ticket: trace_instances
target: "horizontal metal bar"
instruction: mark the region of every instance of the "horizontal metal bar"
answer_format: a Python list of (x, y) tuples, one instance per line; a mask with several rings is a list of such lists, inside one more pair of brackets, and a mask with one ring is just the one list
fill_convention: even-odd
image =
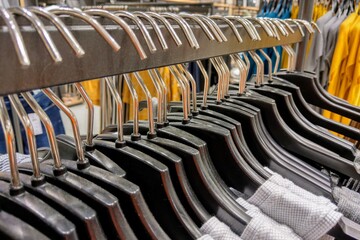
[[(126, 3), (120, 2), (113, 4), (109, 4), (90, 6), (83, 6), (82, 8), (83, 10), (90, 9), (102, 9), (110, 11), (124, 10), (132, 12), (133, 11), (139, 11), (166, 12), (181, 13), (179, 12), (197, 13), (206, 15), (212, 13), (213, 7), (213, 3), (184, 3), (172, 2), (168, 3), (164, 2), (139, 3)], [(97, 0), (97, 2), (101, 2), (101, 0)]]
[[(53, 62), (36, 32), (29, 28), (21, 27), (23, 36), (29, 55), (31, 63), (29, 67), (24, 68), (20, 65), (9, 34), (5, 27), (0, 28), (0, 51), (3, 55), (0, 59), (0, 95), (13, 93), (59, 85), (91, 79), (131, 72), (202, 59), (261, 48), (294, 43), (302, 41), (302, 36), (298, 30), (286, 37), (281, 37), (281, 41), (268, 37), (260, 26), (256, 26), (263, 41), (252, 41), (242, 26), (236, 26), (243, 39), (243, 43), (238, 42), (231, 29), (227, 26), (220, 26), (228, 40), (227, 42), (219, 43), (215, 41), (210, 41), (202, 30), (197, 26), (192, 26), (194, 34), (199, 43), (200, 48), (196, 50), (190, 47), (184, 35), (178, 27), (174, 28), (182, 41), (182, 46), (176, 46), (169, 33), (162, 27), (162, 31), (169, 47), (166, 51), (162, 50), (154, 32), (149, 29), (158, 51), (152, 54), (147, 48), (143, 37), (138, 29), (134, 29), (149, 58), (141, 60), (130, 40), (122, 30), (116, 26), (103, 23), (108, 31), (121, 46), (120, 52), (114, 53), (109, 45), (93, 30), (89, 27), (83, 26), (75, 26), (69, 27), (85, 51), (85, 55), (81, 58), (76, 58), (72, 51), (60, 34), (53, 28), (48, 27), (48, 31), (53, 39), (61, 54), (63, 61), (58, 64)], [(71, 18), (66, 24), (71, 25)]]

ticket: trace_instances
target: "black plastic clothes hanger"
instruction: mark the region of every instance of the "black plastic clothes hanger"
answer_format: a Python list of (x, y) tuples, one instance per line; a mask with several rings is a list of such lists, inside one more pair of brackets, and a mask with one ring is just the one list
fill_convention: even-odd
[(333, 101), (327, 97), (324, 96), (323, 92), (319, 90), (315, 83), (314, 78), (304, 74), (290, 73), (284, 73), (280, 72), (276, 75), (300, 87), (300, 92), (301, 90), (303, 96), (307, 102), (319, 107), (349, 118), (358, 122), (360, 122), (360, 113), (358, 109), (352, 109), (348, 107)]
[[(207, 121), (224, 127), (228, 129), (231, 133), (233, 139), (239, 151), (244, 158), (252, 168), (264, 178), (266, 179), (271, 176), (255, 158), (249, 149), (245, 141), (242, 131), (241, 124), (237, 121), (227, 116), (217, 112), (209, 110), (207, 106), (207, 96), (209, 83), (209, 79), (207, 74), (201, 62), (202, 61), (196, 61), (204, 77), (204, 90), (203, 99), (200, 106), (200, 104), (196, 103), (200, 108), (197, 115), (194, 111), (192, 113), (193, 119), (197, 119)], [(170, 112), (177, 112), (182, 111), (182, 106), (170, 106)], [(193, 84), (191, 88), (194, 88)], [(194, 96), (193, 99), (197, 99)], [(204, 116), (208, 116), (205, 119)]]
[[(323, 195), (329, 195), (330, 193), (329, 194), (330, 190), (330, 189), (331, 188), (327, 187), (328, 190), (326, 191), (328, 192)], [(326, 181), (328, 181), (327, 178)], [(287, 172), (287, 171), (286, 170), (286, 172)], [(305, 171), (305, 173), (306, 173), (306, 172)], [(325, 180), (325, 179), (324, 178), (324, 180)], [(315, 183), (316, 183), (316, 182), (315, 181)], [(315, 190), (315, 192), (316, 192), (316, 191)]]
[[(229, 101), (234, 103), (234, 102), (235, 101), (230, 98), (226, 98), (224, 100), (226, 105), (227, 103), (225, 102), (229, 102)], [(285, 153), (287, 152), (284, 152), (281, 148), (277, 147), (277, 150), (282, 151), (283, 154), (281, 155), (285, 154), (289, 157), (292, 157), (289, 155)], [(243, 84), (239, 87), (242, 89), (244, 89), (245, 84), (244, 86)], [(243, 106), (248, 107), (250, 106), (245, 104), (241, 104)], [(219, 98), (219, 92), (218, 95), (218, 102), (220, 101)], [(257, 111), (257, 110), (250, 107), (252, 110)], [(240, 104), (241, 102), (237, 102), (235, 103)], [(270, 143), (274, 143), (271, 141), (267, 142)], [(272, 145), (276, 147), (276, 144), (274, 144)], [(221, 72), (221, 68), (220, 70), (217, 71), (220, 72)], [(266, 137), (267, 135), (268, 134), (263, 135)], [(260, 127), (261, 125), (261, 120), (260, 122)], [(235, 107), (234, 104), (233, 107)], [(306, 171), (305, 172), (306, 174)]]
[[(17, 95), (15, 94), (9, 96), (10, 101), (25, 129), (28, 141), (28, 145), (30, 150), (30, 155), (33, 167), (33, 176), (22, 174), (18, 174), (26, 190), (30, 193), (36, 196), (60, 212), (76, 226), (76, 231), (80, 239), (86, 238), (91, 239), (104, 239), (105, 236), (98, 220), (96, 212), (86, 204), (65, 191), (45, 181), (45, 177), (41, 174), (36, 145), (35, 137), (30, 120)], [(0, 180), (11, 182), (11, 177), (9, 173), (3, 172), (0, 175)]]
[[(111, 193), (118, 198), (124, 212), (125, 216), (132, 228), (136, 230), (137, 235), (139, 239), (148, 238), (167, 239), (168, 237), (163, 231), (158, 223), (157, 223), (144, 200), (139, 187), (123, 178), (120, 176), (94, 166), (91, 166), (82, 152), (82, 146), (78, 123), (76, 118), (69, 108), (50, 90), (46, 89), (45, 92), (48, 97), (69, 117), (72, 124), (78, 161), (77, 162), (66, 160), (62, 160), (62, 164), (64, 164), (70, 172), (85, 178), (94, 183), (100, 186)], [(51, 165), (53, 161), (49, 160), (45, 162)], [(85, 92), (84, 98), (89, 98)], [(90, 100), (89, 102), (92, 108), (94, 107)], [(135, 238), (135, 235), (127, 237)]]
[[(173, 153), (157, 145), (143, 139), (131, 140), (131, 136), (123, 136), (127, 144), (132, 147), (153, 157), (163, 163), (169, 168), (175, 189), (181, 201), (187, 210), (192, 219), (199, 225), (201, 225), (210, 219), (211, 215), (206, 210), (196, 196), (190, 184), (185, 171), (183, 163), (181, 158)], [(134, 73), (134, 75), (146, 96), (147, 100), (149, 124), (149, 131), (147, 134), (147, 139), (152, 139), (157, 138), (154, 126), (153, 113), (151, 95), (144, 83), (141, 77), (138, 73)], [(163, 98), (162, 91), (160, 86), (151, 70), (147, 71), (151, 79), (156, 88), (157, 92), (160, 97), (161, 101), (158, 101), (161, 103)], [(108, 138), (108, 139), (98, 136), (97, 139), (112, 140), (116, 140), (116, 138)], [(161, 109), (159, 109), (158, 116), (160, 119), (162, 115)]]
[[(83, 201), (96, 211), (100, 223), (106, 236), (113, 238), (122, 238), (127, 236), (132, 238), (133, 234), (131, 229), (126, 220), (119, 205), (117, 198), (107, 191), (100, 187), (83, 178), (68, 172), (65, 166), (61, 162), (57, 146), (53, 127), (50, 120), (44, 111), (35, 100), (31, 94), (27, 93), (22, 93), (23, 97), (36, 114), (39, 116), (47, 131), (52, 155), (54, 163), (52, 167), (46, 164), (41, 164), (41, 172), (45, 178), (46, 181), (70, 193)], [(25, 174), (32, 175), (33, 169), (32, 164), (24, 163), (19, 166), (19, 171)]]
[(37, 197), (26, 191), (20, 179), (18, 169), (15, 148), (14, 134), (3, 97), (0, 97), (0, 120), (4, 131), (6, 142), (6, 146), (9, 158), (11, 179), (10, 183), (2, 181), (0, 181), (0, 193), (1, 209), (18, 218), (32, 226), (43, 234), (52, 239), (78, 239), (75, 225), (67, 219), (59, 212)]
[[(356, 156), (356, 150), (353, 145), (345, 142), (337, 138), (333, 134), (326, 132), (324, 132), (314, 126), (303, 117), (292, 100), (291, 94), (286, 92), (282, 90), (276, 89), (266, 86), (257, 87), (253, 87), (249, 86), (249, 90), (250, 89), (263, 95), (271, 98), (275, 100), (278, 107), (281, 115), (285, 122), (296, 132), (302, 136), (328, 149), (330, 149), (341, 156), (347, 159), (352, 161)], [(269, 65), (269, 69), (272, 69), (272, 64), (271, 59), (264, 51), (260, 50), (262, 54), (266, 57)], [(269, 77), (265, 77), (265, 81), (266, 80), (272, 81), (272, 75), (270, 71)]]
[[(244, 215), (244, 214), (242, 209), (239, 209), (239, 207), (235, 201), (231, 198), (229, 198), (229, 190), (225, 196), (228, 198), (227, 207), (229, 208), (231, 205), (233, 210), (231, 211), (230, 212), (236, 215), (237, 213), (238, 217)], [(190, 45), (192, 41), (194, 43), (196, 43), (197, 42), (195, 38), (194, 39), (193, 34), (188, 34), (193, 32), (191, 30), (191, 29), (187, 27), (189, 25), (185, 24), (182, 27), (183, 31), (189, 41)], [(177, 18), (176, 16), (170, 14), (167, 14), (163, 15), (175, 20), (178, 24), (179, 22), (181, 27), (182, 22), (181, 18)], [(185, 110), (184, 115), (185, 113), (184, 122), (185, 122), (189, 120), (188, 118), (188, 114)], [(184, 104), (186, 104), (187, 106), (188, 102), (187, 100), (188, 99), (184, 100)], [(242, 222), (243, 220), (244, 223), (244, 219), (248, 219), (248, 216), (244, 216)], [(223, 188), (222, 192), (223, 191), (229, 188)], [(196, 44), (191, 45), (196, 48)], [(134, 132), (136, 132), (137, 129), (134, 129)], [(238, 209), (240, 210), (235, 210), (234, 212), (234, 209)], [(172, 128), (168, 128), (166, 130), (170, 129)], [(190, 143), (193, 144), (193, 141)], [(184, 91), (185, 91), (184, 87), (183, 90)], [(186, 95), (184, 94), (184, 96), (188, 96)], [(241, 220), (241, 219), (242, 218), (238, 219)], [(247, 221), (247, 220), (245, 221), (246, 223)], [(235, 29), (237, 32), (236, 28)], [(238, 213), (235, 212), (237, 211)]]
[[(161, 226), (170, 237), (179, 239), (184, 238), (198, 238), (202, 235), (199, 229), (187, 213), (179, 200), (172, 183), (168, 168), (160, 162), (146, 154), (128, 146), (124, 140), (122, 130), (122, 101), (113, 84), (109, 78), (105, 78), (106, 82), (117, 105), (118, 123), (119, 127), (118, 138), (115, 143), (98, 140), (94, 140), (95, 148), (102, 152), (112, 159), (126, 171), (126, 178), (140, 186), (143, 194), (148, 204), (150, 209)], [(132, 86), (129, 76), (123, 75), (128, 86), (134, 101), (134, 109), (138, 108), (138, 102), (137, 95)], [(132, 136), (132, 139), (139, 139), (140, 136), (135, 126)], [(135, 111), (134, 118), (137, 119), (137, 112)]]
[[(235, 101), (230, 98), (229, 99), (225, 98), (224, 101), (226, 101), (222, 104), (228, 105), (227, 101), (228, 102), (236, 103), (240, 104), (242, 102), (236, 102), (236, 99)], [(221, 100), (221, 92), (218, 91), (217, 98), (217, 102), (219, 103), (221, 103), (220, 98)], [(219, 105), (209, 106), (217, 108), (222, 107), (221, 104)], [(221, 68), (217, 67), (219, 68), (217, 70), (220, 75), (222, 73)], [(282, 153), (284, 154), (278, 155), (277, 154), (278, 158), (282, 158), (284, 156), (281, 156), (287, 153)], [(235, 108), (240, 107), (235, 105), (234, 105), (230, 105), (234, 108), (232, 110)], [(258, 134), (254, 133), (256, 134), (251, 136), (255, 136), (257, 135), (262, 132), (258, 130)], [(244, 106), (249, 107), (249, 105), (243, 104), (241, 105)], [(237, 116), (233, 116), (233, 117), (237, 117), (241, 116), (237, 114)], [(282, 149), (278, 147), (277, 150), (281, 150)], [(304, 171), (304, 174), (307, 174), (307, 171)], [(271, 145), (272, 144), (266, 146), (269, 148)], [(258, 111), (257, 110), (252, 108), (252, 110)], [(268, 141), (268, 143), (273, 143), (270, 141)], [(267, 136), (267, 134), (266, 134), (262, 136)], [(253, 139), (253, 137), (250, 137), (250, 139)], [(300, 185), (301, 185), (299, 182), (297, 183)], [(257, 145), (253, 145), (251, 146), (255, 146)], [(287, 157), (292, 157), (290, 156), (287, 154), (289, 156)], [(286, 159), (284, 159), (285, 161), (286, 163)], [(276, 150), (275, 152), (272, 153), (276, 153)], [(276, 145), (277, 144), (273, 145), (276, 146)], [(288, 176), (291, 177), (291, 176), (292, 175)], [(327, 193), (329, 191), (328, 189)], [(264, 144), (260, 145), (261, 146)], [(290, 163), (292, 162), (287, 162)], [(244, 118), (243, 120), (245, 120)], [(268, 150), (267, 148), (266, 150)], [(314, 183), (316, 183), (315, 181)], [(231, 110), (230, 111), (231, 113)], [(261, 127), (261, 124), (260, 125)], [(260, 158), (261, 160), (261, 157)], [(298, 162), (299, 164), (299, 161)], [(286, 176), (286, 173), (285, 174)]]
[[(260, 108), (264, 114), (265, 118), (264, 119), (268, 129), (273, 137), (282, 144), (284, 148), (296, 155), (297, 154), (311, 162), (315, 161), (319, 164), (329, 167), (345, 175), (354, 177), (355, 178), (359, 178), (351, 161), (342, 158), (312, 142), (302, 137), (289, 128), (285, 123), (278, 112), (276, 104), (268, 99), (269, 98), (259, 97), (262, 95), (255, 94), (251, 91), (247, 91), (246, 95), (238, 96), (241, 100)], [(277, 130), (282, 129), (281, 132)]]
[(47, 237), (35, 228), (18, 218), (13, 215), (8, 213), (5, 211), (1, 209), (0, 212), (0, 237), (3, 239), (42, 239), (46, 240), (51, 238)]
[[(206, 124), (207, 122), (209, 127), (215, 127), (215, 125), (213, 125), (214, 121), (214, 120), (209, 117), (205, 116), (201, 118), (199, 115), (196, 106), (198, 105), (195, 103), (193, 103), (193, 109), (192, 114), (193, 118), (190, 120), (195, 123), (202, 124)], [(261, 185), (264, 181), (261, 177), (253, 173), (252, 170), (243, 159), (237, 159), (238, 163), (240, 166), (241, 171), (248, 171), (248, 169), (251, 169), (249, 173), (247, 173), (250, 177), (254, 179), (253, 181), (254, 181)], [(235, 128), (228, 125), (230, 125), (230, 124), (223, 122), (219, 123), (220, 119), (215, 124), (219, 125), (219, 130), (222, 127), (229, 130), (230, 127), (230, 134), (232, 129), (233, 130), (230, 138), (233, 142), (234, 141), (232, 136), (235, 135), (236, 138)], [(193, 92), (192, 90), (193, 99), (197, 100), (196, 99), (196, 92), (193, 90), (196, 89), (195, 81), (189, 73), (188, 72), (187, 76), (182, 75), (183, 77), (184, 82), (186, 85), (187, 78), (188, 76), (190, 81), (191, 79), (192, 86)], [(182, 120), (181, 116), (173, 118), (172, 115), (168, 115), (168, 118), (170, 121), (181, 122)], [(233, 183), (229, 184), (236, 188), (240, 189), (240, 185), (233, 185), (236, 183)], [(180, 70), (181, 72), (182, 70), (185, 74), (187, 73), (184, 68), (180, 65)], [(246, 180), (242, 180), (240, 184), (246, 184)], [(233, 179), (237, 179), (241, 177), (232, 177)], [(180, 76), (181, 74), (182, 73), (178, 72)], [(222, 164), (226, 164), (223, 161)], [(234, 171), (236, 171), (236, 168), (234, 168)], [(230, 174), (229, 170), (227, 174)], [(235, 139), (238, 140), (238, 138)], [(223, 125), (220, 124), (222, 123)], [(239, 155), (234, 155), (237, 156)]]
[[(90, 99), (85, 93), (85, 91), (80, 83), (74, 83), (75, 86), (84, 99), (87, 104), (89, 110), (88, 115), (88, 126), (86, 142), (84, 149), (85, 151), (85, 155), (92, 165), (105, 169), (119, 175), (124, 176), (125, 172), (116, 164), (100, 152), (94, 149), (92, 142), (93, 136), (93, 120), (94, 110), (93, 105), (89, 103)], [(104, 10), (94, 9), (85, 11), (87, 15), (98, 16), (109, 19), (121, 27), (126, 33), (130, 39), (133, 44), (139, 55), (140, 59), (146, 59), (147, 56), (134, 32), (130, 27), (124, 20), (109, 12)], [(62, 158), (77, 160), (76, 148), (74, 140), (70, 137), (66, 135), (57, 135), (57, 140), (59, 147), (60, 153)], [(145, 40), (148, 35), (148, 32), (145, 28), (144, 35)], [(158, 35), (159, 40), (163, 39), (163, 37)]]
[[(212, 171), (206, 170), (207, 166), (204, 164), (199, 152), (197, 150), (187, 147), (191, 149), (190, 152), (196, 154), (196, 159), (188, 158), (184, 159), (184, 167), (192, 169), (193, 174), (187, 175), (192, 178), (190, 180), (191, 185), (196, 184), (203, 187), (193, 187), (196, 194), (209, 212), (222, 215), (218, 216), (220, 220), (225, 222), (229, 225), (235, 225), (235, 230), (236, 228), (240, 234), (243, 228), (245, 227), (237, 224), (238, 218), (239, 218), (234, 211), (226, 205), (226, 199), (224, 199), (223, 190), (219, 191), (218, 182), (214, 181), (211, 175)], [(187, 133), (172, 127), (165, 124), (157, 124), (158, 128), (157, 134), (160, 136), (179, 138), (180, 137), (206, 154), (206, 144), (197, 138)], [(106, 134), (108, 138), (112, 136), (113, 139), (117, 134), (117, 138), (121, 138), (123, 130), (129, 134), (134, 132), (133, 129), (134, 125), (125, 125), (125, 129), (121, 130), (121, 122), (118, 122), (120, 131), (116, 134)], [(177, 142), (172, 141), (169, 145), (178, 150), (178, 152), (174, 154), (180, 154), (186, 150), (182, 144), (173, 144)], [(139, 129), (142, 134), (147, 134), (148, 128), (144, 124), (140, 124)], [(117, 131), (116, 127), (112, 127), (105, 129), (105, 132)], [(153, 71), (157, 78), (158, 79), (162, 79), (161, 78), (157, 71)], [(148, 141), (154, 141), (162, 138), (155, 138)], [(170, 140), (163, 139), (164, 143)], [(192, 181), (196, 176), (196, 182)], [(97, 137), (103, 137), (103, 134), (102, 134)], [(223, 208), (228, 210), (219, 210)]]
[[(110, 159), (100, 152), (95, 149), (92, 142), (93, 136), (94, 107), (91, 100), (88, 96), (80, 83), (74, 83), (75, 86), (87, 104), (88, 110), (88, 120), (87, 137), (84, 146), (81, 151), (84, 151), (85, 156), (88, 160), (91, 165), (104, 169), (120, 176), (125, 176), (126, 172)], [(59, 134), (56, 138), (61, 158), (71, 160), (77, 160), (78, 158), (75, 140), (70, 136), (63, 134)]]
[[(360, 139), (360, 130), (346, 125), (342, 124), (330, 119), (324, 117), (320, 114), (312, 109), (308, 104), (302, 95), (299, 87), (281, 78), (273, 76), (272, 80), (265, 84), (275, 88), (282, 89), (292, 94), (292, 97), (297, 107), (300, 111), (303, 116), (312, 123), (321, 127), (331, 130), (349, 137), (353, 139)], [(238, 87), (233, 88), (238, 90)]]
[[(230, 116), (241, 121), (251, 121), (247, 122), (251, 128), (246, 128), (246, 130), (253, 129), (253, 132), (248, 136), (256, 136), (260, 137), (261, 131), (259, 127), (255, 127), (258, 123), (255, 121), (249, 119), (250, 115), (244, 113), (247, 112), (238, 112), (239, 106), (233, 104), (229, 106), (228, 101), (234, 102), (237, 100), (232, 100), (231, 98), (227, 99), (225, 97), (223, 104), (209, 104), (208, 107), (218, 111), (220, 110), (221, 113), (231, 114), (228, 116)], [(267, 138), (265, 138), (266, 134), (262, 134), (263, 138), (257, 145), (253, 143), (248, 145), (251, 147), (257, 146), (268, 152), (266, 155), (259, 155), (259, 150), (253, 149), (254, 154), (257, 154), (257, 158), (261, 160), (262, 159), (269, 159), (270, 156), (277, 156), (272, 158), (274, 162), (268, 166), (277, 166), (273, 163), (281, 164), (285, 164), (284, 163), (276, 161), (284, 156), (276, 151), (269, 152), (269, 147), (273, 144), (267, 144), (265, 149), (264, 147), (265, 145), (261, 142)], [(286, 171), (279, 169), (278, 170), (279, 173), (285, 174), (285, 176), (294, 181), (299, 185), (305, 184), (302, 175), (298, 175), (298, 177), (294, 179), (294, 177), (300, 172), (293, 169), (293, 174), (289, 174), (289, 165)], [(222, 103), (220, 101), (222, 93), (218, 91), (217, 103)], [(323, 194), (329, 195), (330, 190), (328, 186)], [(222, 76), (222, 72), (218, 66), (218, 71), (221, 77)], [(285, 159), (285, 163), (291, 164), (291, 161)], [(257, 138), (252, 137), (245, 140), (253, 140)], [(302, 174), (308, 174), (308, 171), (304, 170)], [(319, 191), (310, 187), (314, 192)], [(313, 184), (317, 184), (317, 181), (313, 180)], [(242, 106), (242, 110), (246, 110), (243, 108)], [(243, 117), (240, 120), (239, 117)]]

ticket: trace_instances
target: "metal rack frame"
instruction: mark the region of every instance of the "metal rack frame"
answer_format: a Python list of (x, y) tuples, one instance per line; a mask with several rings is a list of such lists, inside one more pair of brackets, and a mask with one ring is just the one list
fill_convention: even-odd
[(169, 46), (167, 51), (162, 50), (153, 30), (148, 29), (159, 50), (153, 54), (146, 48), (146, 44), (139, 30), (134, 27), (134, 31), (143, 45), (148, 57), (147, 59), (141, 60), (127, 35), (116, 25), (106, 22), (99, 21), (121, 46), (120, 52), (114, 53), (109, 45), (89, 26), (75, 22), (69, 17), (64, 20), (85, 51), (85, 56), (77, 59), (62, 37), (54, 27), (48, 25), (47, 29), (63, 57), (63, 62), (56, 64), (51, 59), (39, 37), (32, 27), (26, 26), (21, 27), (23, 36), (32, 64), (26, 68), (21, 66), (16, 55), (11, 39), (6, 27), (0, 27), (0, 51), (4, 57), (0, 57), (0, 95), (2, 95), (64, 84), (142, 70), (191, 61), (256, 49), (301, 42), (303, 39), (299, 31), (294, 24), (295, 33), (287, 37), (281, 36), (281, 40), (268, 37), (262, 27), (256, 26), (263, 41), (252, 41), (242, 26), (238, 24), (237, 28), (243, 39), (242, 43), (238, 42), (231, 29), (226, 25), (220, 26), (229, 41), (221, 43), (209, 40), (201, 29), (196, 25), (191, 26), (200, 46), (197, 50), (190, 47), (184, 35), (179, 27), (174, 26), (183, 44), (177, 48), (169, 33), (164, 29), (164, 36)]

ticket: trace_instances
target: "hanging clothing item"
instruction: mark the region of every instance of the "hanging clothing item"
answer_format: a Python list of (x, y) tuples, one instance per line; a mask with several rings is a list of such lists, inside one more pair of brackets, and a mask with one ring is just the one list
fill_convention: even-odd
[[(338, 30), (343, 21), (347, 18), (347, 14), (342, 14), (341, 16), (337, 17), (335, 21), (331, 24), (329, 23), (323, 28), (328, 30), (325, 32), (326, 36), (326, 41), (324, 54), (322, 63), (320, 71), (320, 82), (324, 88), (327, 88), (328, 83), (329, 79), (329, 75), (331, 64), (331, 63), (335, 49), (336, 44), (338, 35)], [(326, 27), (329, 26), (329, 28)]]
[[(349, 101), (354, 105), (359, 106), (360, 103), (358, 93), (359, 87), (356, 80), (352, 81), (356, 78), (356, 72), (358, 71), (355, 66), (357, 63), (357, 49), (358, 45), (353, 46), (358, 40), (359, 36), (357, 31), (358, 16), (357, 12), (353, 12), (347, 18), (340, 26), (338, 34), (338, 38), (332, 59), (329, 77), (329, 82), (328, 93)], [(328, 118), (341, 122), (347, 125), (350, 123), (350, 120), (339, 115), (328, 111), (324, 111), (323, 115)]]
[[(0, 172), (9, 172), (10, 170), (10, 165), (9, 158), (8, 154), (2, 154), (4, 155), (0, 155)], [(31, 161), (30, 155), (20, 154), (21, 153), (16, 153), (16, 158), (17, 164), (26, 163)]]
[(322, 58), (324, 54), (325, 47), (324, 44), (325, 44), (324, 39), (325, 39), (324, 34), (324, 28), (327, 22), (334, 16), (333, 12), (330, 11), (320, 18), (318, 20), (316, 23), (318, 26), (321, 32), (320, 33), (316, 31), (315, 32), (313, 36), (313, 40), (312, 44), (309, 44), (310, 48), (309, 54), (305, 63), (305, 69), (309, 71), (315, 72), (318, 77), (319, 77), (320, 73), (320, 63), (322, 62)]
[(247, 239), (265, 239), (263, 240), (270, 239), (301, 239), (292, 229), (285, 225), (280, 224), (265, 214), (257, 207), (244, 200), (243, 198), (239, 198), (236, 200), (243, 208), (247, 209), (246, 213), (253, 218), (252, 219), (248, 226), (245, 229), (241, 236), (244, 240)]
[(229, 240), (241, 240), (241, 238), (232, 231), (227, 225), (220, 221), (215, 217), (211, 217), (208, 221), (206, 221), (200, 229), (203, 233), (210, 235), (214, 240), (220, 240), (224, 239)]
[(329, 207), (331, 209), (336, 210), (337, 206), (330, 201), (330, 200), (326, 198), (321, 196), (317, 196), (296, 185), (291, 181), (282, 177), (282, 176), (276, 173), (275, 173), (267, 180), (275, 184), (288, 190), (292, 193), (296, 194), (296, 195), (305, 199), (318, 205), (325, 206)]
[(360, 224), (360, 194), (356, 192), (344, 187), (340, 188), (336, 186), (333, 190), (333, 195), (336, 202), (338, 203), (339, 211), (343, 213), (345, 217), (346, 217), (355, 222)]
[(100, 79), (93, 79), (95, 80), (90, 80), (82, 82), (81, 83), (88, 95), (92, 101), (94, 105), (96, 105), (100, 106)]
[(213, 239), (210, 235), (206, 234), (207, 235), (204, 235), (201, 237), (196, 240), (213, 240)]
[[(267, 180), (256, 192), (256, 193), (247, 200), (250, 203), (256, 206), (264, 213), (279, 223), (287, 225), (293, 229), (295, 233), (304, 239), (319, 239), (335, 226), (340, 219), (342, 215), (341, 213), (334, 211), (334, 209), (330, 207), (318, 205), (315, 203), (307, 200), (290, 192), (284, 188), (277, 185)], [(286, 212), (288, 214), (282, 214)]]

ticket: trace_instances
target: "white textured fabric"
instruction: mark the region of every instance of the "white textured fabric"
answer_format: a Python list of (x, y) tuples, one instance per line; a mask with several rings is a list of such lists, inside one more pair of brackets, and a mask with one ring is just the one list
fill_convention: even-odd
[(284, 188), (277, 185), (267, 180), (256, 192), (253, 196), (248, 199), (248, 202), (258, 207), (264, 213), (279, 223), (285, 224), (294, 230), (298, 235), (304, 239), (318, 239), (325, 235), (330, 229), (334, 227), (341, 217), (343, 215), (325, 206), (317, 205), (317, 204), (300, 197)]
[(241, 237), (242, 239), (246, 240), (250, 239), (269, 240), (299, 240), (301, 239), (292, 229), (285, 225), (277, 222), (269, 217), (265, 214), (257, 207), (249, 203), (245, 200), (239, 197), (236, 201), (243, 207), (247, 209), (246, 213), (253, 218), (245, 229)]
[(233, 232), (232, 231), (228, 226), (220, 221), (215, 217), (212, 217), (205, 223), (203, 225), (200, 229), (200, 230), (203, 234), (207, 234), (211, 236), (214, 240), (241, 240), (241, 238)]
[(214, 240), (210, 235), (206, 234), (201, 237), (196, 240)]
[(335, 200), (338, 204), (339, 211), (344, 214), (344, 216), (357, 223), (360, 224), (360, 194), (345, 187), (340, 188), (336, 186), (333, 190), (333, 195)]
[(326, 206), (333, 210), (337, 210), (337, 206), (334, 204), (328, 199), (322, 196), (317, 196), (314, 194), (296, 185), (291, 181), (282, 177), (281, 175), (275, 173), (267, 180), (287, 189), (291, 192), (299, 196), (300, 197), (319, 205), (324, 206)]
[[(241, 236), (242, 239), (247, 240), (291, 240), (295, 238), (291, 238), (284, 233), (280, 231), (276, 231), (273, 229), (273, 225), (268, 223), (266, 220), (261, 217), (255, 217), (257, 218), (253, 218), (245, 229)], [(297, 238), (300, 239), (302, 238)]]
[[(0, 171), (2, 172), (6, 172), (10, 171), (10, 164), (8, 154), (2, 154), (4, 155), (0, 155)], [(29, 162), (31, 162), (31, 160), (30, 155), (26, 155), (18, 153), (16, 153), (16, 159), (18, 164)]]
[(338, 201), (342, 198), (346, 198), (344, 199), (350, 200), (355, 203), (358, 204), (360, 204), (360, 194), (345, 187), (340, 187), (342, 188), (336, 187), (333, 190), (333, 196), (335, 200), (335, 201), (340, 202)]
[(318, 240), (334, 240), (335, 238), (331, 236), (327, 235), (326, 235), (322, 237)]

